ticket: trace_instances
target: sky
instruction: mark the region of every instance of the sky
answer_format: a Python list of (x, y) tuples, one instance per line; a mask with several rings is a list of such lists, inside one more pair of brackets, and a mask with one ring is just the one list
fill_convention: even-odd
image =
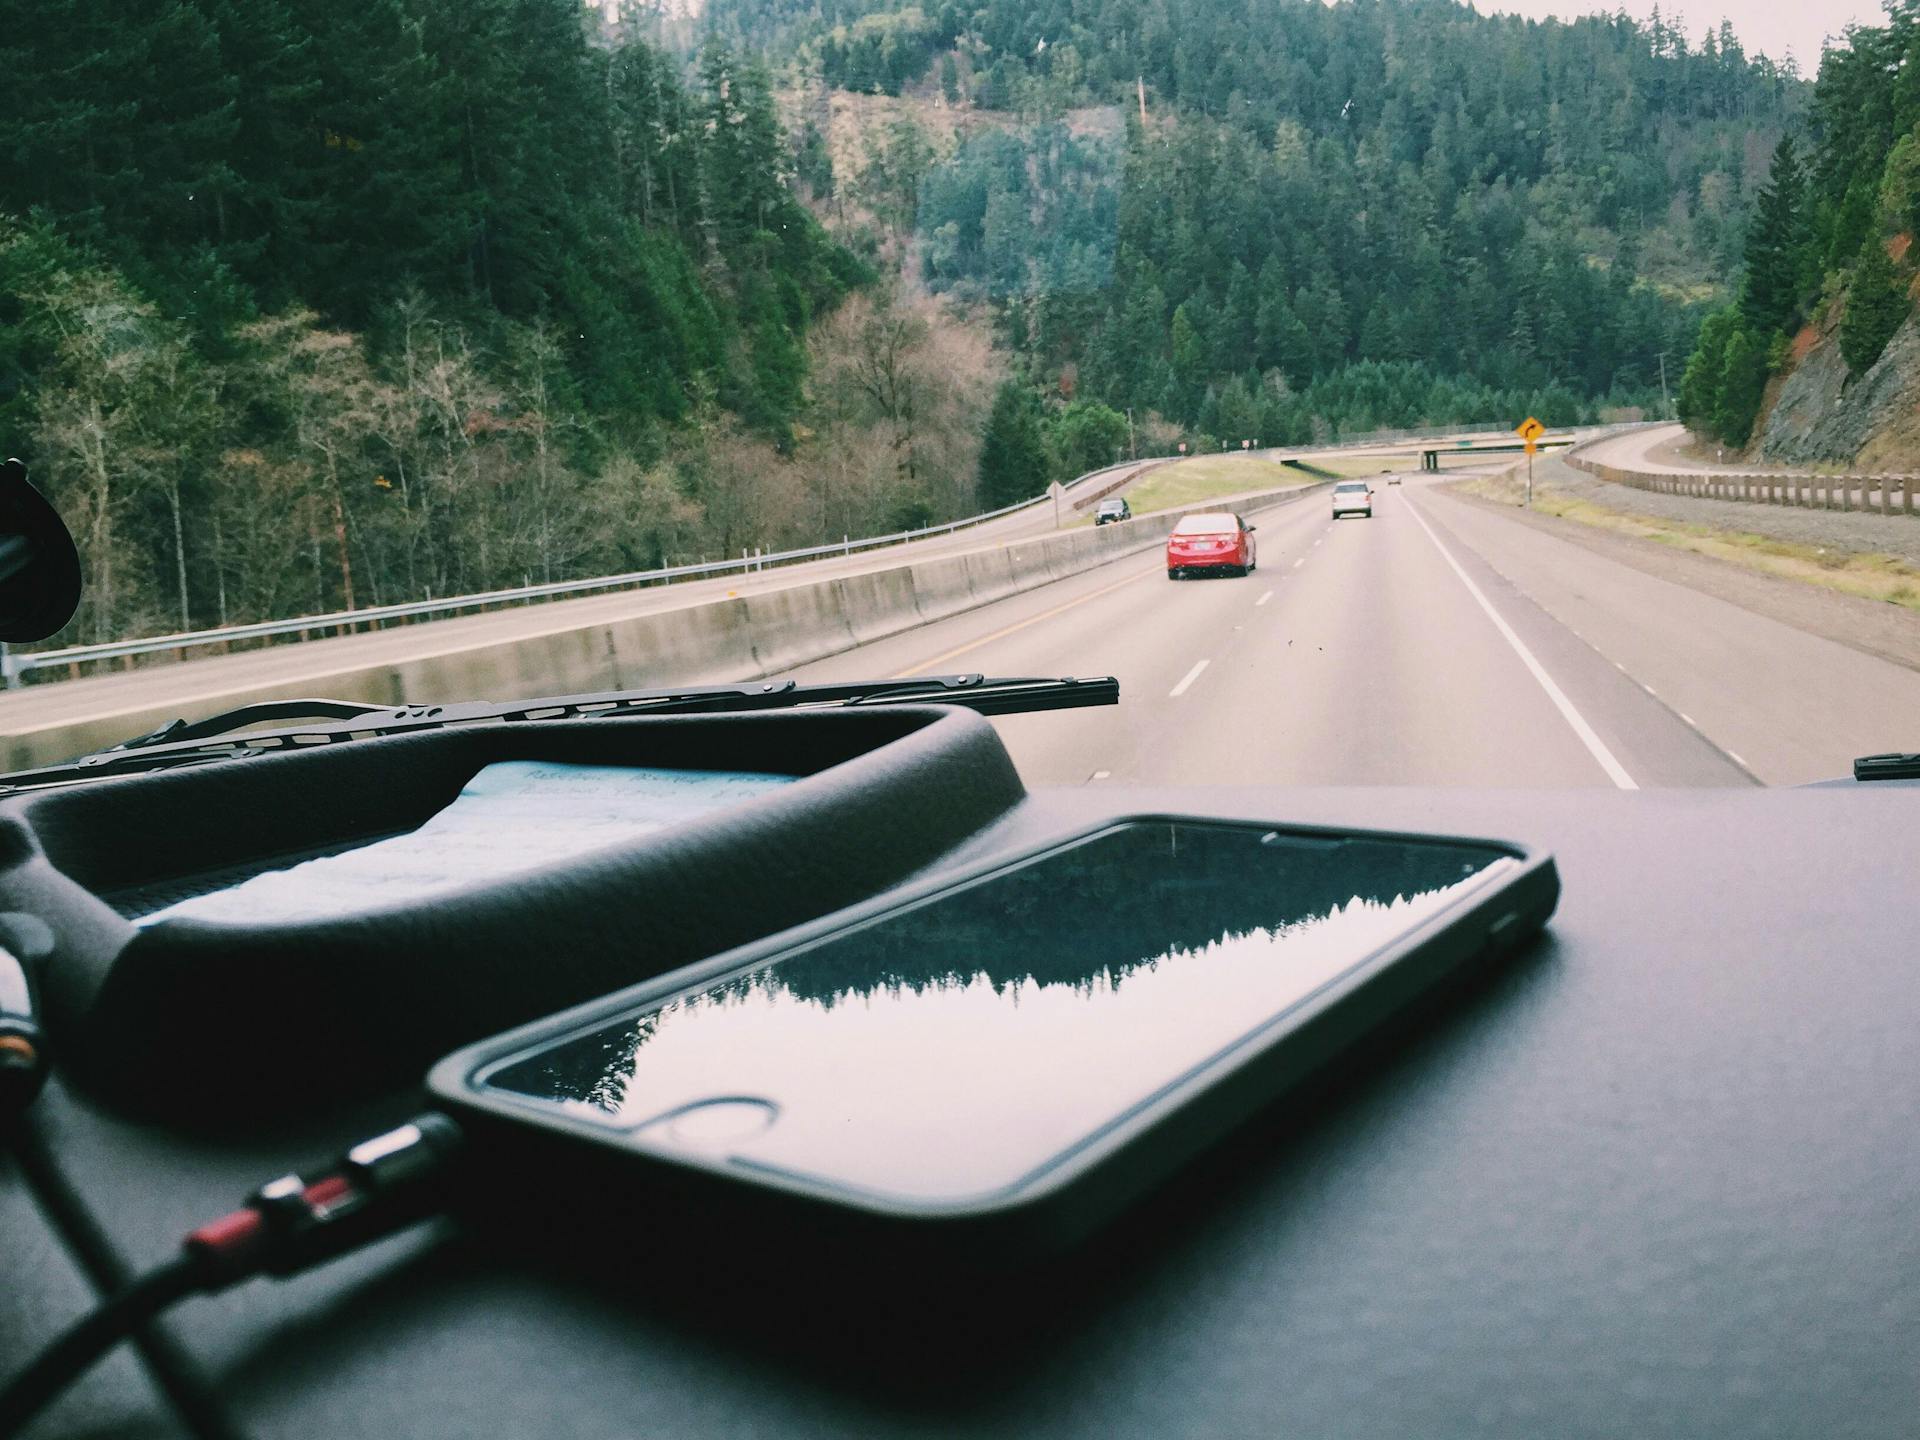
[[(1798, 62), (1801, 73), (1811, 79), (1817, 70), (1824, 35), (1838, 36), (1849, 23), (1884, 24), (1884, 14), (1878, 0), (1689, 0), (1668, 0), (1659, 8), (1670, 23), (1678, 12), (1691, 42), (1697, 43), (1703, 31), (1727, 18), (1749, 54), (1760, 52), (1779, 62), (1791, 54)], [(1475, 7), (1483, 13), (1512, 13), (1534, 18), (1572, 18), (1597, 11), (1612, 13), (1617, 6), (1607, 0), (1476, 0)], [(1625, 0), (1624, 9), (1639, 20), (1649, 17), (1655, 0)]]

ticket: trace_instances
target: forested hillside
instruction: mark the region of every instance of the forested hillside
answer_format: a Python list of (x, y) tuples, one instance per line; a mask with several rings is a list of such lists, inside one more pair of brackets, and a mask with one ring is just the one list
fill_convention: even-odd
[(1908, 0), (1891, 9), (1886, 27), (1857, 27), (1823, 57), (1805, 130), (1780, 141), (1745, 246), (1737, 298), (1708, 318), (1687, 368), (1681, 399), (1681, 414), (1694, 429), (1738, 447), (1749, 443), (1771, 379), (1825, 340), (1837, 346), (1848, 384), (1870, 371), (1910, 313), (1917, 271), (1910, 246), (1920, 227), (1920, 15)]
[[(8, 0), (0, 17), (0, 452), (22, 454), (77, 528), (89, 573), (88, 604), (70, 637), (89, 640), (566, 578), (870, 528), (971, 504), (971, 439), (986, 357), (940, 353), (921, 313), (864, 293), (873, 271), (830, 237), (790, 190), (792, 158), (764, 68), (715, 43), (691, 58), (666, 53), (570, 0), (136, 0), (123, 6)], [(917, 381), (916, 434), (901, 435), (896, 412)], [(875, 399), (864, 367), (880, 351), (891, 389)], [(921, 451), (942, 435), (955, 473)]]
[(921, 524), (1022, 497), (1131, 448), (1298, 442), (1382, 426), (1542, 417), (1555, 424), (1660, 401), (1662, 355), (1675, 370), (1738, 260), (1748, 210), (1780, 133), (1800, 122), (1807, 87), (1717, 30), (1698, 43), (1660, 20), (1531, 24), (1433, 0), (1058, 0), (906, 5), (879, 0), (728, 0), (621, 12), (572, 0), (128, 0), (0, 0), (0, 451), (21, 453), (77, 527), (92, 583), (71, 642), (442, 595)]
[[(936, 291), (994, 299), (1029, 379), (1058, 397), (1158, 412), (1207, 437), (1294, 441), (1354, 428), (1539, 412), (1556, 421), (1584, 418), (1602, 406), (1658, 403), (1663, 352), (1676, 380), (1702, 314), (1738, 261), (1748, 207), (1775, 142), (1804, 106), (1805, 87), (1790, 71), (1746, 54), (1725, 25), (1695, 44), (1677, 27), (1619, 17), (1559, 24), (1480, 16), (1445, 0), (1324, 5), (1314, 0), (1072, 0), (913, 9), (856, 0), (715, 0), (714, 25), (747, 44), (770, 38), (830, 83), (933, 96), (981, 121), (923, 174), (917, 205), (923, 275)], [(1087, 125), (1103, 104), (1116, 123)]]

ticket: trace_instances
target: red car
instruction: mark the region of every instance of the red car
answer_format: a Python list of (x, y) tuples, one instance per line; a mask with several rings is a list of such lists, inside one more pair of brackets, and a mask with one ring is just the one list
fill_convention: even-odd
[(1236, 515), (1221, 511), (1189, 515), (1181, 519), (1169, 536), (1166, 554), (1167, 573), (1170, 579), (1179, 579), (1191, 574), (1204, 572), (1227, 573), (1244, 576), (1257, 567), (1253, 527)]

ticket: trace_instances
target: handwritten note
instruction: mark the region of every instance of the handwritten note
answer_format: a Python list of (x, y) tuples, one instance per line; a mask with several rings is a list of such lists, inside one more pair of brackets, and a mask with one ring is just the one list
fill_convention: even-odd
[(486, 766), (469, 781), (455, 801), (413, 832), (253, 877), (233, 886), (171, 905), (132, 922), (142, 927), (174, 919), (256, 924), (333, 919), (422, 900), (537, 870), (748, 801), (791, 783), (794, 777), (774, 774), (575, 765), (517, 760)]

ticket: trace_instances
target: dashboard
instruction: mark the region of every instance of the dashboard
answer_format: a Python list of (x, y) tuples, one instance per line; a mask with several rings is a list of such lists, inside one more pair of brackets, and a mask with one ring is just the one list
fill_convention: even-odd
[[(1040, 846), (1129, 814), (1174, 814), (1502, 837), (1554, 853), (1564, 888), (1549, 928), (1480, 985), (1312, 1097), (1265, 1113), (1065, 1263), (1023, 1276), (981, 1276), (979, 1286), (907, 1273), (804, 1285), (775, 1263), (675, 1254), (676, 1216), (636, 1208), (624, 1221), (662, 1263), (598, 1267), (591, 1237), (473, 1232), (446, 1223), (400, 1236), (284, 1284), (255, 1284), (174, 1310), (140, 1359), (125, 1346), (36, 1422), (31, 1436), (574, 1435), (766, 1436), (1679, 1435), (1911, 1435), (1920, 1401), (1920, 994), (1919, 786), (1854, 786), (1767, 791), (1045, 790), (1023, 795), (914, 873), (917, 879)], [(201, 1131), (114, 1112), (55, 1080), (36, 1108), (22, 1154), (0, 1161), (0, 1330), (8, 1355), (29, 1354), (89, 1304), (88, 1281), (143, 1268), (262, 1181), (405, 1117), (421, 1103), (413, 1084), (262, 1124)]]

